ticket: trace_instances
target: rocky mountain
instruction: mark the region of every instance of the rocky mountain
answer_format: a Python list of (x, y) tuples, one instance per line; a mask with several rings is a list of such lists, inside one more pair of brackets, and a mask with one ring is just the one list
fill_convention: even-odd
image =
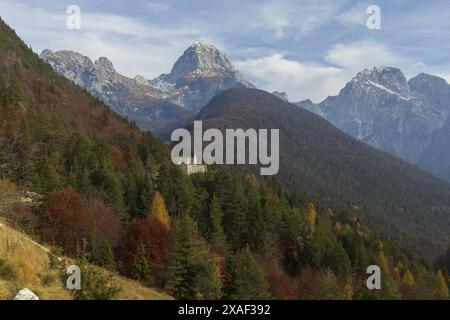
[(71, 51), (57, 51), (45, 50), (41, 53), (40, 57), (51, 65), (55, 71), (71, 80), (108, 104), (113, 110), (137, 123), (140, 128), (157, 133), (161, 133), (180, 125), (189, 119), (218, 92), (224, 89), (235, 87), (253, 87), (251, 83), (244, 79), (240, 74), (231, 64), (227, 57), (214, 46), (200, 42), (196, 42), (184, 51), (182, 56), (177, 60), (169, 74), (164, 74), (152, 80), (148, 80), (139, 74), (133, 79), (123, 76), (115, 70), (113, 64), (104, 56), (93, 62), (87, 57), (79, 53)]
[[(433, 255), (429, 248), (443, 249), (449, 241), (450, 227), (450, 189), (449, 185), (403, 160), (358, 141), (337, 129), (319, 116), (288, 103), (266, 92), (253, 89), (229, 89), (217, 95), (202, 109), (196, 119), (203, 121), (203, 128), (218, 128), (222, 130), (229, 128), (280, 128), (280, 169), (276, 177), (285, 187), (307, 195), (323, 206), (351, 209), (366, 223), (380, 232), (392, 236), (425, 256), (429, 257)], [(225, 168), (257, 174), (260, 166), (227, 166)], [(407, 97), (407, 88), (395, 87), (391, 85), (389, 90), (401, 91), (403, 97)]]
[(72, 51), (59, 51), (55, 52), (48, 50), (44, 50), (39, 56), (53, 67), (55, 71), (69, 79), (109, 105), (114, 111), (136, 122), (141, 129), (159, 133), (192, 117), (191, 113), (177, 104), (170, 100), (176, 93), (161, 90), (144, 83), (140, 78), (132, 79), (126, 77), (118, 73), (114, 68), (113, 64), (106, 57), (100, 57), (97, 61), (93, 62), (87, 57)]
[(272, 92), (273, 95), (285, 101), (289, 102), (289, 98), (287, 93), (285, 92), (273, 91), (275, 92)]
[(375, 67), (371, 69), (367, 69), (359, 73), (342, 89), (338, 95), (329, 97), (319, 104), (315, 104), (310, 101), (302, 101), (295, 104), (323, 117), (340, 129), (361, 141), (388, 152), (414, 163), (418, 163), (431, 141), (432, 134), (443, 125), (450, 113), (450, 87), (444, 79), (422, 73), (408, 81), (400, 69), (389, 67)]
[(425, 150), (421, 155), (418, 164), (422, 167), (428, 170), (437, 176), (450, 181), (450, 117), (443, 126), (435, 131), (432, 136), (429, 144)]

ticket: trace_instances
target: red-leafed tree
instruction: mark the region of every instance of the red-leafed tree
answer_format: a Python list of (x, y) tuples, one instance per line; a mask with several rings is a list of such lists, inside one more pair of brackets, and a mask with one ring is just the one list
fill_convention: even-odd
[(47, 193), (44, 197), (40, 219), (39, 227), (39, 231), (44, 241), (56, 245), (61, 246), (66, 254), (72, 255), (76, 253), (78, 249), (82, 246), (83, 238), (86, 237), (88, 230), (86, 212), (83, 198), (73, 188), (67, 188), (60, 190)]
[(280, 266), (278, 262), (273, 259), (269, 259), (263, 266), (264, 272), (274, 298), (277, 300), (288, 300), (297, 298), (297, 289), (294, 280), (285, 273)]
[(117, 247), (123, 234), (123, 230), (119, 218), (102, 200), (95, 198), (91, 198), (86, 201), (86, 206), (87, 219), (89, 230), (89, 239), (92, 243), (94, 249), (99, 249), (103, 244), (107, 243), (113, 248)]
[(146, 263), (151, 264), (163, 265), (167, 263), (169, 258), (168, 254), (171, 243), (170, 233), (165, 225), (153, 216), (149, 216), (144, 219), (134, 219), (128, 229), (126, 235), (123, 249), (122, 262), (125, 274), (135, 278), (140, 276), (137, 273), (136, 267), (137, 262), (142, 261), (142, 249), (145, 248), (145, 253)]

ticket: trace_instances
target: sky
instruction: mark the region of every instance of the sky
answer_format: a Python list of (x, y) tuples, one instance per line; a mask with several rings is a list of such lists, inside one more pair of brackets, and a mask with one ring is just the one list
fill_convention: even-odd
[[(269, 91), (285, 91), (292, 102), (308, 98), (318, 103), (329, 95), (336, 95), (358, 72), (376, 65), (386, 65), (400, 68), (408, 78), (422, 72), (438, 75), (450, 82), (450, 0), (418, 1), (412, 0), (366, 1), (342, 0), (224, 0), (164, 0), (128, 0), (124, 1), (112, 0), (0, 0), (0, 15), (36, 53), (40, 53), (44, 49), (77, 51), (95, 60), (101, 56), (106, 56), (112, 61), (117, 71), (129, 77), (139, 74), (149, 79), (170, 71), (173, 64), (188, 46), (198, 40), (212, 43), (227, 55), (235, 67), (248, 79), (260, 88)], [(80, 7), (80, 29), (67, 28), (68, 8), (71, 4)], [(380, 8), (380, 29), (369, 29), (366, 20), (372, 21), (373, 13), (366, 11), (371, 4)]]

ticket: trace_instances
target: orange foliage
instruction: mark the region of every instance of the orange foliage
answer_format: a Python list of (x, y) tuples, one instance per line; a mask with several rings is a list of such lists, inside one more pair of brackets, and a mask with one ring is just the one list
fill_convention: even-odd
[(162, 264), (166, 264), (169, 258), (168, 253), (171, 243), (170, 234), (166, 226), (153, 216), (149, 216), (144, 219), (133, 219), (126, 235), (122, 254), (124, 270), (125, 274), (132, 277), (135, 275), (135, 265), (138, 249), (142, 244), (145, 247), (147, 256), (147, 260), (149, 263)]
[(83, 199), (76, 191), (71, 188), (66, 188), (62, 190), (50, 192), (45, 195), (42, 208), (43, 209), (39, 228), (40, 234), (45, 241), (52, 244), (61, 246), (67, 254), (75, 254), (79, 248), (81, 248), (83, 239), (86, 235), (88, 230), (86, 213)]

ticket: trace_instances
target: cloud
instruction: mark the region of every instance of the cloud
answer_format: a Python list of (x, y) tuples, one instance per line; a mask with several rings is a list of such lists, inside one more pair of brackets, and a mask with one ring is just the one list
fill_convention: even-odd
[(274, 54), (269, 56), (253, 59), (249, 59), (235, 63), (237, 67), (245, 75), (252, 79), (260, 87), (268, 91), (286, 91), (292, 101), (309, 98), (315, 101), (323, 100), (328, 94), (337, 93), (341, 87), (343, 73), (340, 68), (313, 64), (305, 64), (295, 61), (287, 59), (280, 54)]
[(257, 17), (257, 26), (273, 31), (275, 39), (282, 39), (295, 34), (309, 33), (322, 25), (330, 22), (337, 13), (344, 2), (338, 3), (338, 1), (316, 0), (315, 1), (307, 0), (298, 1), (283, 0), (272, 1), (265, 2), (261, 5)]
[(348, 26), (361, 25), (366, 26), (367, 18), (368, 18), (367, 9), (371, 3), (367, 2), (361, 2), (356, 5), (351, 7), (350, 9), (344, 10), (334, 18), (338, 23), (344, 26)]
[(335, 95), (359, 72), (366, 68), (382, 65), (398, 67), (403, 70), (408, 77), (413, 76), (430, 68), (421, 62), (393, 53), (391, 49), (380, 43), (369, 41), (362, 41), (346, 44), (336, 44), (327, 51), (321, 63), (306, 63), (288, 59), (281, 54), (273, 54), (258, 58), (248, 59), (235, 63), (238, 68), (256, 84), (267, 91), (286, 91), (293, 102), (309, 98), (315, 102), (319, 102), (330, 95)]
[(207, 38), (202, 30), (191, 26), (180, 27), (176, 26), (163, 28), (158, 25), (127, 16), (101, 12), (93, 12), (81, 7), (81, 30), (69, 30), (66, 26), (67, 17), (64, 6), (59, 9), (48, 10), (21, 3), (8, 2), (0, 0), (0, 10), (7, 22), (13, 26), (26, 43), (33, 44), (33, 49), (39, 53), (42, 49), (60, 50), (64, 49), (76, 51), (88, 56), (93, 60), (101, 56), (106, 56), (111, 60), (118, 71), (128, 76), (132, 77), (138, 74), (151, 78), (170, 70), (174, 62), (188, 45), (199, 39)]
[(336, 44), (328, 51), (324, 61), (348, 69), (363, 69), (375, 65), (382, 65), (397, 66), (406, 60), (406, 58), (393, 53), (390, 49), (383, 44), (370, 41), (363, 41), (347, 44)]
[(57, 50), (65, 49), (77, 51), (95, 60), (100, 56), (108, 56), (119, 72), (131, 77), (139, 73), (150, 79), (170, 70), (174, 62), (190, 44), (197, 40), (211, 42), (225, 52), (246, 77), (262, 88), (271, 91), (286, 91), (293, 100), (310, 98), (318, 102), (327, 96), (336, 94), (357, 72), (374, 65), (386, 65), (400, 67), (409, 78), (420, 72), (425, 72), (449, 78), (448, 52), (450, 45), (447, 39), (450, 23), (445, 17), (450, 4), (442, 2), (429, 6), (418, 1), (411, 1), (411, 5), (405, 6), (381, 4), (382, 14), (382, 30), (374, 32), (365, 28), (367, 6), (372, 3), (353, 0), (280, 0), (207, 2), (199, 0), (181, 1), (164, 1), (160, 0), (144, 1), (130, 0), (126, 2), (116, 0), (96, 2), (85, 0), (78, 0), (82, 10), (82, 30), (70, 30), (66, 28), (66, 8), (72, 1), (32, 0), (0, 1), (0, 11), (2, 16), (37, 53), (46, 48)]

